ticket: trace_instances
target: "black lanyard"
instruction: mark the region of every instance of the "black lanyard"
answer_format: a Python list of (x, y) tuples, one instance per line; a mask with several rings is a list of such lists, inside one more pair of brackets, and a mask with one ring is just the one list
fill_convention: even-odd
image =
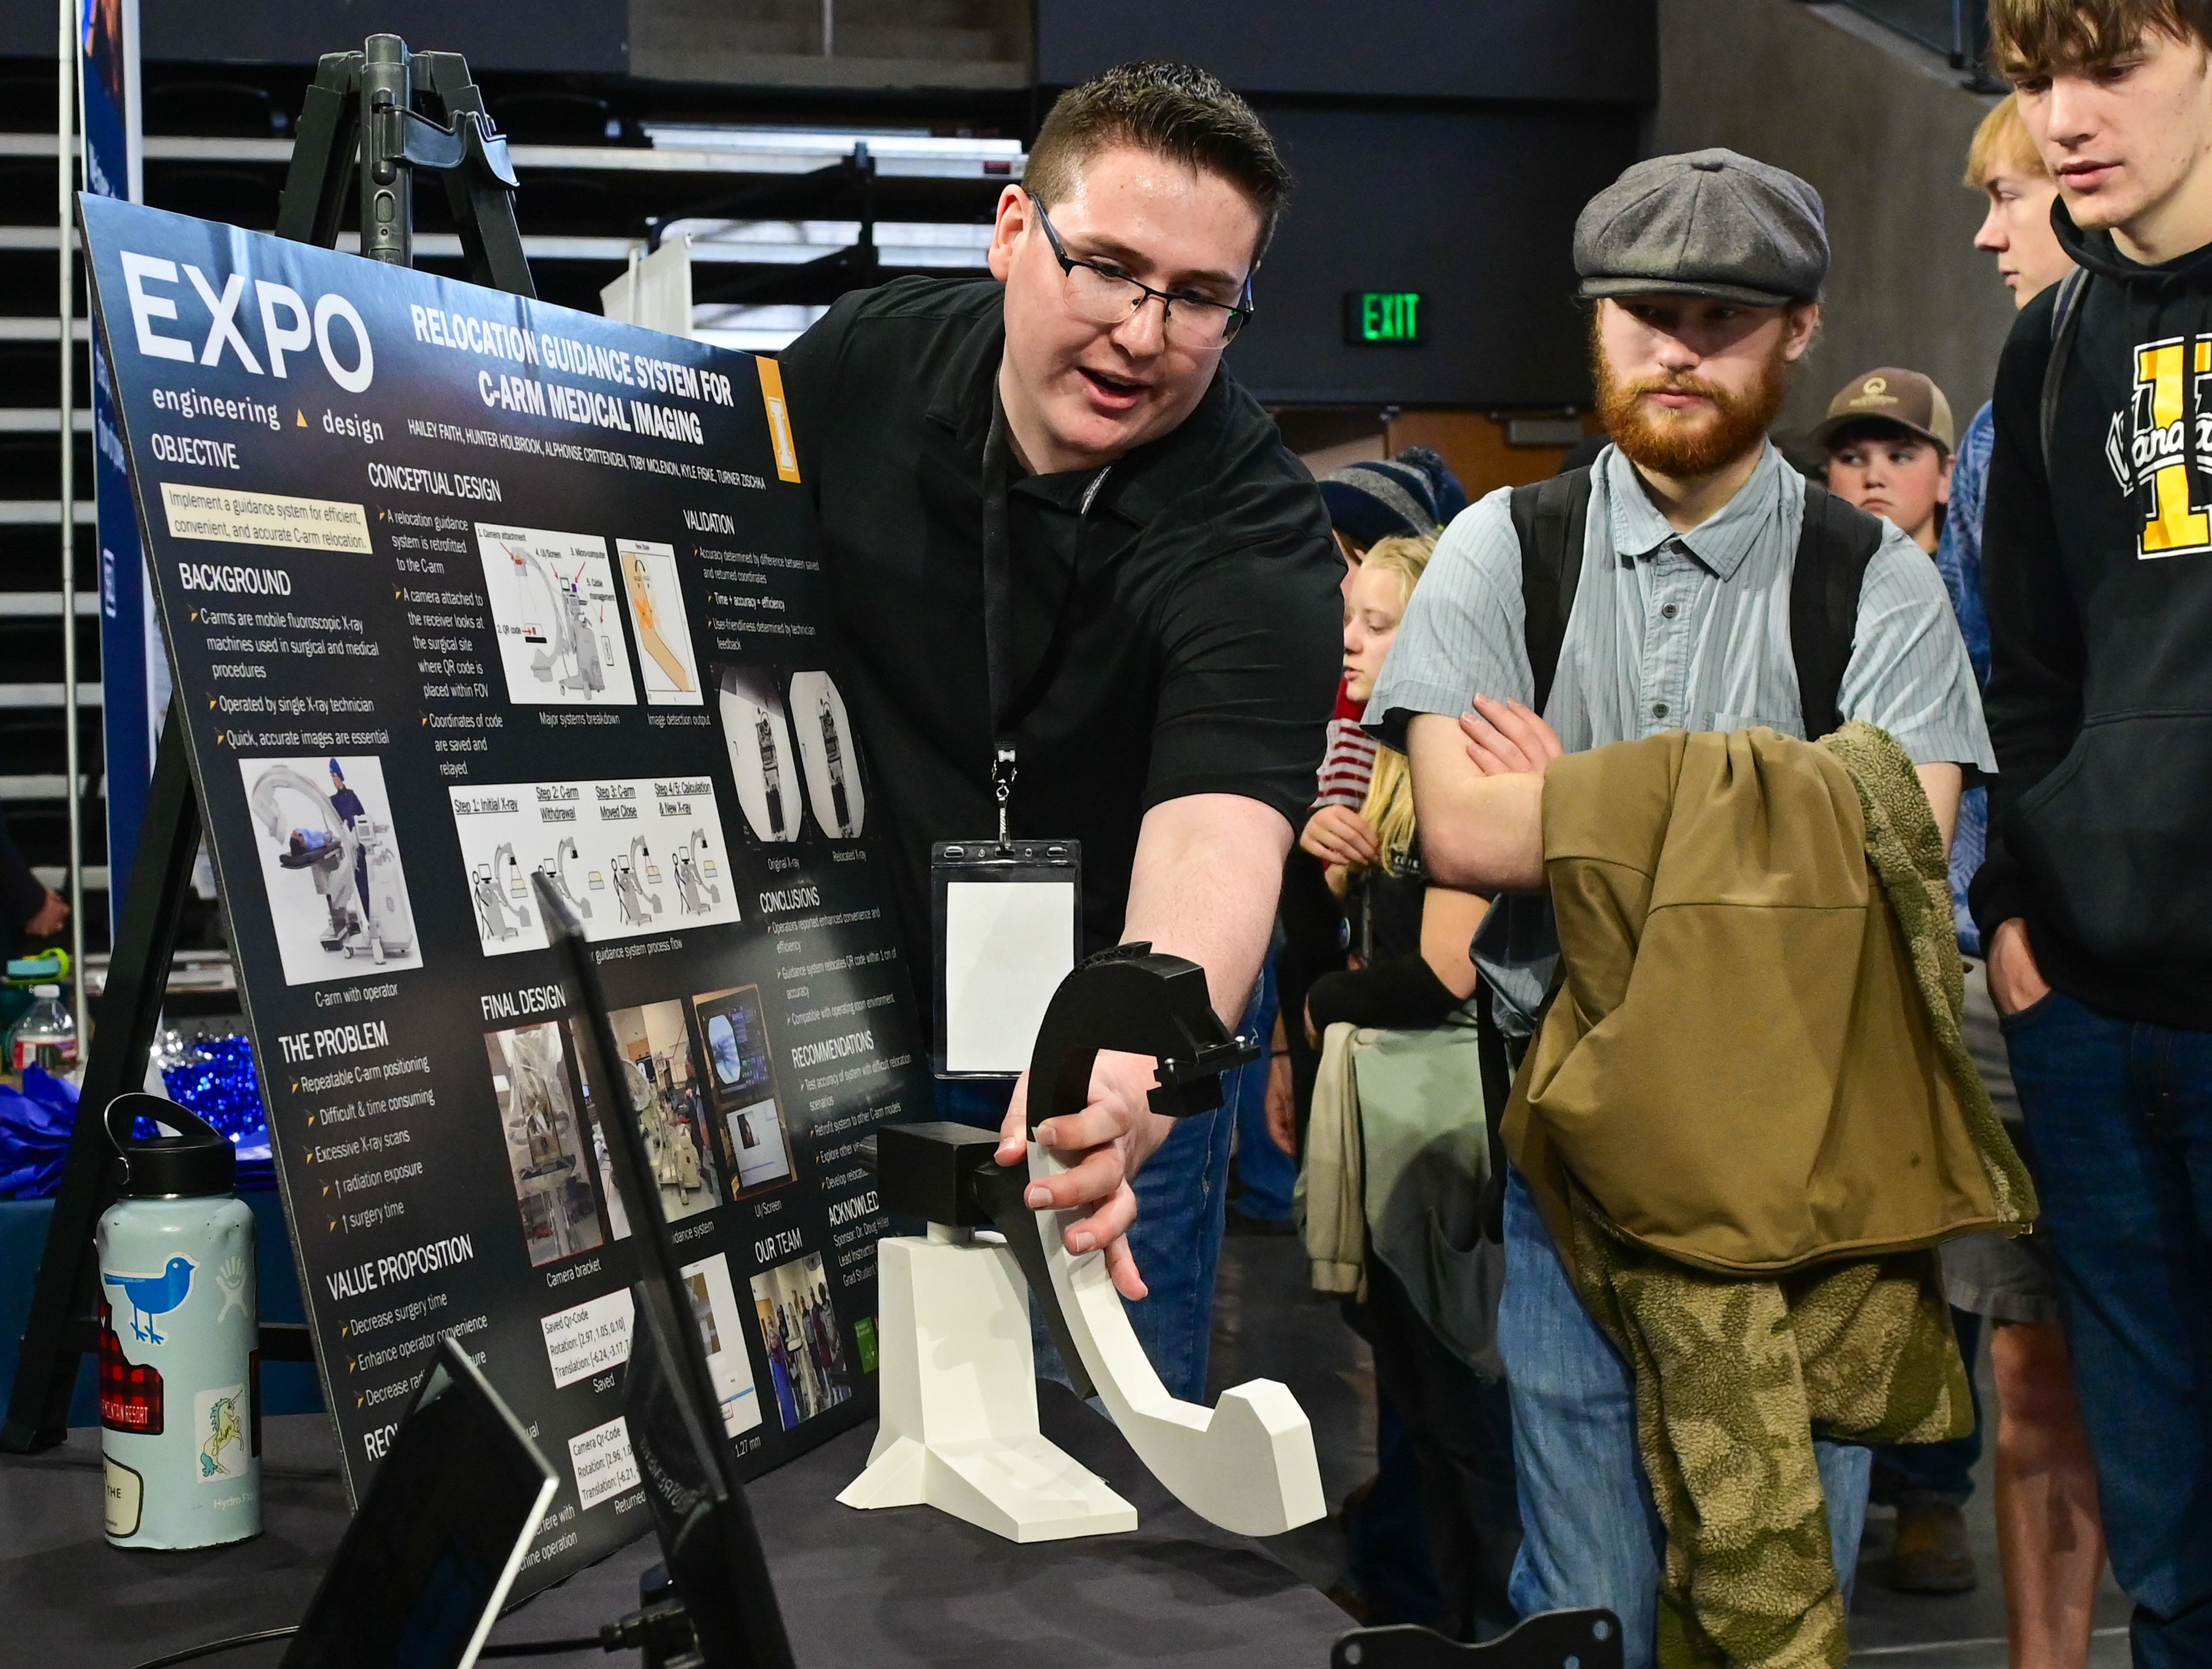
[(984, 591), (983, 617), (993, 749), (992, 780), (998, 811), (998, 841), (1002, 849), (1010, 845), (1009, 803), (1017, 773), (1017, 755), (1012, 742), (1012, 617), (1008, 490), (1009, 441), (1005, 411), (994, 385), (992, 418), (982, 457), (981, 563)]
[[(986, 437), (981, 465), (981, 563), (984, 592), (983, 618), (993, 745), (992, 781), (998, 810), (998, 842), (1002, 849), (1010, 845), (1009, 804), (1017, 772), (1017, 756), (1012, 736), (1015, 722), (1010, 510), (1008, 499), (1011, 444), (1004, 407), (994, 384), (992, 421)], [(1078, 515), (1085, 518), (1114, 465), (1101, 467), (1081, 497)]]

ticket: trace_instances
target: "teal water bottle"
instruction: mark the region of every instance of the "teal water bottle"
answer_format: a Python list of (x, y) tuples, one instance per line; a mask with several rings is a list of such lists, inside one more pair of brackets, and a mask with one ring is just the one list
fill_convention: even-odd
[[(235, 1150), (224, 1137), (189, 1110), (150, 1094), (126, 1094), (109, 1104), (104, 1120), (120, 1198), (100, 1218), (96, 1235), (100, 1284), (100, 1399), (103, 1431), (106, 1538), (116, 1546), (176, 1550), (211, 1546), (246, 1539), (260, 1532), (260, 1465), (254, 1226), (252, 1211), (234, 1197)], [(141, 1117), (176, 1133), (139, 1138), (133, 1130)]]

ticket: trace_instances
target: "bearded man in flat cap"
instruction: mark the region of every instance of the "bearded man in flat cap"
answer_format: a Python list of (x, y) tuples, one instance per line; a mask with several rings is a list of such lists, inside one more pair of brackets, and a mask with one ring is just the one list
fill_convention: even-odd
[[(1886, 729), (1913, 760), (1948, 845), (1966, 768), (1994, 768), (1973, 674), (1937, 570), (1905, 535), (1806, 483), (1767, 438), (1815, 331), (1829, 254), (1820, 197), (1793, 174), (1722, 149), (1638, 162), (1584, 208), (1574, 239), (1599, 409), (1611, 442), (1592, 464), (1535, 488), (1495, 492), (1452, 522), (1413, 598), (1365, 718), (1373, 734), (1410, 754), (1426, 861), (1437, 882), (1499, 895), (1475, 944), (1475, 958), (1516, 1062), (1541, 1011), (1559, 954), (1543, 867), (1540, 788), (1543, 768), (1558, 755), (1677, 730), (1729, 731), (1759, 725), (1813, 739), (1853, 719)], [(1510, 1172), (1502, 1208), (1506, 1276), (1497, 1337), (1510, 1388), (1525, 1538), (1511, 1593), (1519, 1612), (1603, 1605), (1621, 1617), (1627, 1669), (1652, 1664), (1664, 1537), (1639, 1457), (1631, 1368), (1582, 1304), (1525, 1180)], [(1838, 1577), (1847, 1592), (1867, 1499), (1868, 1451), (1822, 1441), (1816, 1449)]]

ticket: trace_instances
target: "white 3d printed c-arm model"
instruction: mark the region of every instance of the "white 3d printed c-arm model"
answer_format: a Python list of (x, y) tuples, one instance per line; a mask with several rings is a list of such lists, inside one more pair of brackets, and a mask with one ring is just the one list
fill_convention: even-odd
[[(1060, 1308), (1097, 1395), (1121, 1434), (1153, 1475), (1198, 1515), (1236, 1534), (1271, 1537), (1320, 1518), (1327, 1512), (1310, 1422), (1288, 1387), (1274, 1380), (1256, 1380), (1224, 1390), (1214, 1409), (1176, 1399), (1164, 1386), (1131, 1325), (1101, 1250), (1074, 1256), (1066, 1251), (1061, 1235), (1074, 1213), (1051, 1211), (1033, 1213)], [(1066, 1168), (1055, 1156), (1031, 1144), (1028, 1176), (1037, 1180)]]
[[(1286, 1386), (1263, 1380), (1231, 1388), (1212, 1410), (1171, 1397), (1145, 1355), (1098, 1251), (1073, 1257), (1061, 1242), (1066, 1213), (1030, 1211), (1020, 1202), (1029, 1181), (1060, 1168), (1053, 1156), (1032, 1142), (1027, 1170), (996, 1166), (994, 1134), (947, 1124), (886, 1127), (877, 1137), (879, 1189), (885, 1209), (929, 1221), (928, 1239), (888, 1239), (878, 1247), (882, 1423), (868, 1468), (838, 1499), (856, 1508), (927, 1503), (1019, 1542), (1132, 1528), (1134, 1509), (1039, 1433), (1027, 1299), (1041, 1302), (1076, 1390), (1098, 1395), (1133, 1450), (1164, 1485), (1200, 1516), (1238, 1533), (1270, 1536), (1322, 1517), (1326, 1510), (1310, 1424)], [(1194, 1114), (1218, 1105), (1219, 1071), (1248, 1056), (1212, 1014), (1201, 968), (1130, 945), (1085, 962), (1062, 982), (1040, 1029), (1030, 1083), (1052, 1086), (1054, 1114), (1080, 1109), (1097, 1050), (1111, 1047), (1158, 1057), (1158, 1111)], [(1000, 1227), (1005, 1245), (972, 1241), (972, 1229), (988, 1221)]]

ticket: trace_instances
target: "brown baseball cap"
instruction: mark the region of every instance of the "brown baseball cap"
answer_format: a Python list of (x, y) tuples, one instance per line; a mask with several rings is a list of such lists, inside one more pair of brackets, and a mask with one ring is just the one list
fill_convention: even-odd
[(1812, 440), (1826, 446), (1832, 435), (1853, 422), (1875, 419), (1897, 425), (1934, 442), (1948, 454), (1955, 449), (1955, 431), (1950, 404), (1940, 388), (1923, 373), (1899, 367), (1883, 366), (1852, 379), (1832, 400), (1826, 418), (1813, 430)]

